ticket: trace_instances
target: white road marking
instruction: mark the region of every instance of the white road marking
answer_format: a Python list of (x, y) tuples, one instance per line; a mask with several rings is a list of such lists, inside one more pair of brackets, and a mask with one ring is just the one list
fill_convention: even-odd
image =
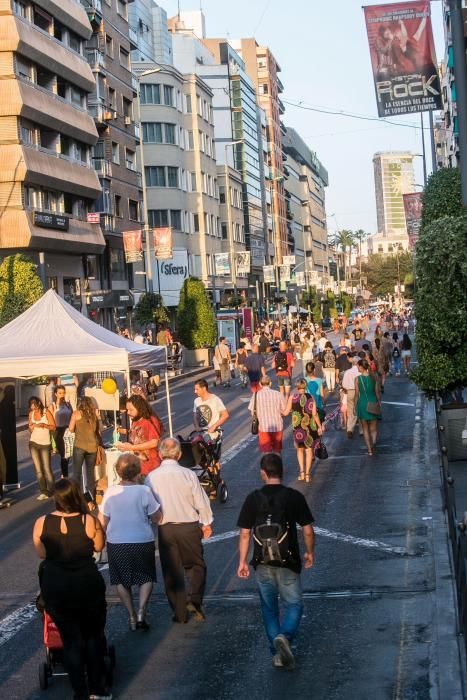
[(382, 401), (383, 404), (390, 405), (401, 406), (414, 407), (415, 405), (416, 404), (399, 402), (386, 401)]
[(239, 452), (256, 440), (257, 440), (257, 436), (250, 434), (241, 440), (232, 447), (222, 454), (221, 459), (221, 464), (224, 466), (234, 458), (238, 456)]
[(29, 603), (15, 611), (3, 619), (0, 624), (0, 646), (6, 643), (18, 633), (22, 627), (29, 623), (32, 618), (38, 613), (34, 603)]
[(339, 541), (345, 542), (359, 546), (372, 549), (377, 549), (391, 554), (395, 554), (401, 556), (406, 556), (408, 553), (406, 549), (402, 547), (392, 546), (382, 542), (363, 538), (356, 537), (342, 533), (332, 531), (318, 527), (314, 527), (315, 534), (318, 535)]

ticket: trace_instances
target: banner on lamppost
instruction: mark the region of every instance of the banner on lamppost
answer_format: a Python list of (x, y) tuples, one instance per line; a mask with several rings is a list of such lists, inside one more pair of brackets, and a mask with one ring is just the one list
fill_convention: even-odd
[(415, 192), (413, 193), (403, 194), (404, 209), (406, 221), (407, 232), (409, 240), (409, 246), (411, 250), (414, 250), (418, 239), (421, 226), (422, 210), (422, 192)]
[(243, 326), (244, 332), (247, 338), (251, 341), (253, 337), (253, 315), (251, 307), (243, 307), (242, 311), (243, 321)]
[(295, 277), (297, 286), (304, 287), (306, 283), (305, 282), (305, 272), (301, 271), (295, 273)]
[(229, 253), (214, 254), (215, 270), (215, 276), (230, 276), (230, 266)]
[(377, 101), (378, 115), (384, 117), (442, 109), (442, 100), (440, 80), (437, 65), (430, 14), (430, 0), (418, 0), (414, 2), (400, 2), (392, 4), (371, 6), (364, 7), (366, 25)]
[(157, 260), (172, 259), (172, 228), (170, 227), (153, 228), (154, 248), (154, 253)]
[(141, 230), (132, 230), (130, 231), (124, 231), (122, 235), (123, 237), (123, 241), (126, 263), (132, 263), (139, 262), (143, 257), (142, 232)]
[(286, 255), (282, 257), (282, 262), (284, 266), (291, 266), (295, 265), (296, 260), (295, 255)]
[(264, 282), (267, 283), (274, 283), (275, 281), (275, 276), (274, 267), (273, 265), (269, 265), (267, 266), (263, 266), (263, 274)]
[(291, 277), (291, 273), (290, 266), (288, 265), (281, 265), (279, 269), (280, 269), (280, 279), (281, 283), (290, 281)]
[(250, 251), (242, 251), (236, 253), (236, 270), (237, 274), (249, 274), (251, 267), (251, 258)]

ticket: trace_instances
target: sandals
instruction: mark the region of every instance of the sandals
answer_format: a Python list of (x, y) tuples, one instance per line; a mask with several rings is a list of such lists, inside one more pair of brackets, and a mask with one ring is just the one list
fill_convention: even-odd
[(300, 471), (298, 477), (298, 481), (303, 481), (305, 480), (305, 476), (304, 472)]
[(307, 483), (311, 483), (312, 478), (311, 474), (306, 474), (305, 478), (305, 482)]

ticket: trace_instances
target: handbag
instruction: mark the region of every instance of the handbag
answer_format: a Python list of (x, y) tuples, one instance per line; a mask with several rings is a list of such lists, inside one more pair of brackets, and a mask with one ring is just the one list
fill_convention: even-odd
[(73, 433), (67, 428), (64, 433), (63, 439), (64, 445), (64, 459), (68, 459), (72, 457), (75, 438), (75, 433)]
[(324, 460), (328, 458), (328, 452), (325, 443), (320, 439), (318, 444), (315, 449), (315, 456), (317, 459)]
[(252, 435), (257, 435), (259, 431), (259, 418), (258, 420), (256, 405), (257, 407), (257, 392), (255, 392), (254, 398), (253, 417), (252, 415), (251, 431)]
[(362, 384), (365, 396), (367, 400), (366, 408), (367, 412), (373, 415), (380, 415), (381, 413), (381, 408), (380, 404), (376, 401), (377, 402), (370, 401), (368, 400), (367, 395), (365, 384), (364, 381)]

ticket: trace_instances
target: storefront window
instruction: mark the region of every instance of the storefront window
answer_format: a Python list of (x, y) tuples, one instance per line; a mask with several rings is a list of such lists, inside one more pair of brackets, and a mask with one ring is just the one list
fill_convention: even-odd
[(120, 249), (110, 248), (110, 258), (111, 276), (113, 280), (119, 280), (121, 281), (126, 279), (126, 266), (125, 262), (124, 251)]

